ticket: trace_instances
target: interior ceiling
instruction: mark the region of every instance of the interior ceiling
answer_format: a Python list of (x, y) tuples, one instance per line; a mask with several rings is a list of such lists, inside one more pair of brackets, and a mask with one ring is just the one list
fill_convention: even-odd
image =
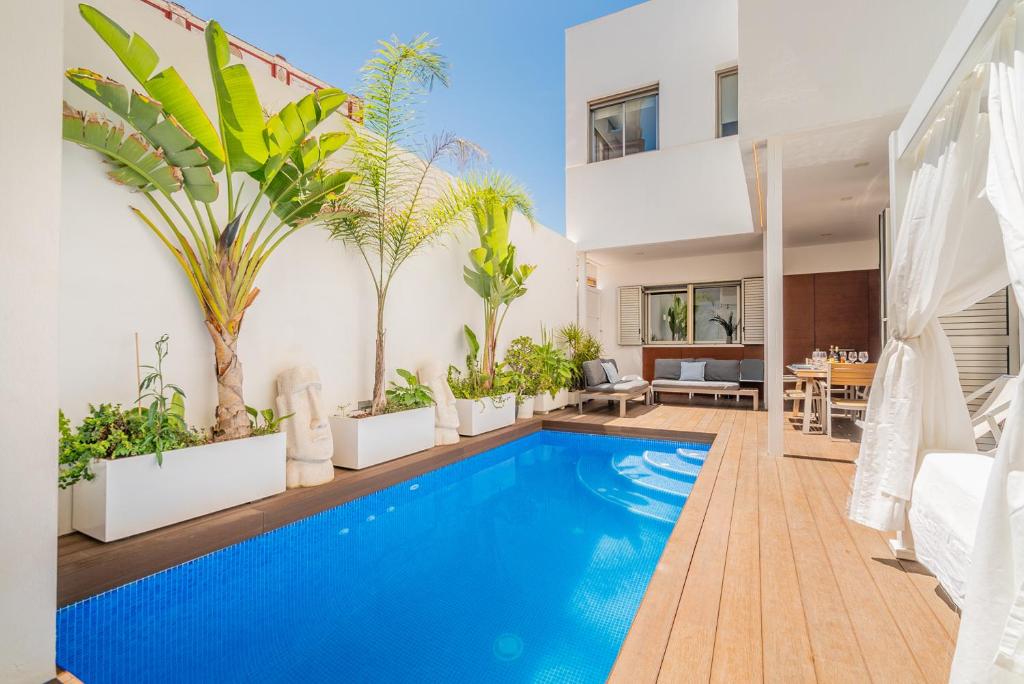
[(877, 217), (889, 202), (888, 167), (888, 135), (899, 125), (901, 116), (895, 115), (788, 136), (783, 141), (783, 209), (784, 243), (788, 246), (796, 246), (870, 239), (877, 237)]
[(610, 248), (588, 251), (587, 258), (603, 265), (618, 265), (662, 259), (703, 256), (727, 253), (751, 252), (760, 250), (762, 245), (762, 233), (745, 233), (739, 235), (696, 239)]

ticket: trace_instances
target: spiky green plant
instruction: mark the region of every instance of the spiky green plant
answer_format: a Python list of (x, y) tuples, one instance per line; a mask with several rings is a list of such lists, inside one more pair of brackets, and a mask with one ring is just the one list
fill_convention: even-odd
[(343, 213), (325, 223), (333, 237), (358, 250), (372, 278), (376, 299), (375, 371), (371, 414), (376, 415), (386, 410), (387, 402), (385, 381), (386, 363), (385, 307), (390, 287), (399, 267), (423, 248), (444, 238), (457, 226), (465, 222), (464, 207), (453, 198), (454, 188), (434, 175), (438, 162), (449, 158), (461, 166), (484, 154), (476, 145), (448, 133), (435, 137), (424, 147), (416, 145), (417, 107), (435, 82), (448, 85), (448, 64), (436, 51), (437, 42), (424, 34), (405, 44), (396, 38), (381, 42), (374, 56), (363, 66), (363, 107), (365, 132), (353, 137), (354, 163), (360, 177), (337, 202)]
[[(329, 169), (325, 163), (348, 139), (345, 133), (312, 134), (346, 99), (345, 93), (332, 87), (314, 91), (266, 119), (252, 80), (244, 64), (231, 62), (228, 38), (217, 21), (208, 22), (204, 35), (217, 110), (211, 119), (173, 65), (156, 72), (161, 59), (148, 42), (89, 5), (79, 5), (81, 16), (121, 61), (142, 89), (137, 91), (85, 68), (68, 69), (65, 76), (122, 121), (114, 123), (64, 104), (63, 138), (102, 155), (112, 179), (138, 193), (146, 205), (146, 212), (132, 205), (131, 209), (168, 250), (187, 277), (197, 299), (214, 346), (218, 392), (214, 440), (245, 437), (252, 433), (243, 398), (241, 366), (236, 350), (243, 317), (257, 295), (256, 276), (284, 239), (317, 218), (325, 201), (343, 190), (353, 173)], [(218, 203), (221, 179), (226, 196)], [(236, 183), (238, 173), (249, 177), (244, 181)]]
[(664, 319), (668, 325), (673, 340), (679, 340), (685, 337), (688, 317), (688, 305), (682, 298), (677, 295), (673, 297), (671, 305), (666, 311), (664, 315)]

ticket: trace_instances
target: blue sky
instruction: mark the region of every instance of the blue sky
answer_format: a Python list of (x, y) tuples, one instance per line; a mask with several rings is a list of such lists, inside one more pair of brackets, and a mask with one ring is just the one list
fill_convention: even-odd
[(227, 31), (271, 53), (280, 53), (296, 66), (347, 91), (358, 87), (358, 70), (374, 49), (377, 40), (395, 34), (404, 40), (425, 31), (440, 40), (440, 51), (451, 63), (451, 88), (435, 88), (424, 108), (423, 133), (449, 131), (478, 143), (489, 152), (491, 166), (516, 177), (527, 186), (535, 201), (539, 221), (564, 234), (564, 28), (637, 4), (639, 0), (522, 0), (513, 4), (491, 0), (376, 0), (340, 3), (332, 0), (297, 0), (265, 7), (250, 0), (182, 0), (198, 17), (218, 19)]

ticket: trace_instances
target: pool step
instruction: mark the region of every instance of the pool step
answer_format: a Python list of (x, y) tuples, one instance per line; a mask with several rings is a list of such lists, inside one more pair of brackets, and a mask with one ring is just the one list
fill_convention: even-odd
[(606, 501), (625, 508), (633, 513), (671, 523), (677, 519), (682, 507), (686, 500), (686, 496), (679, 493), (672, 494), (638, 486), (635, 480), (622, 476), (606, 458), (599, 457), (589, 458), (584, 457), (577, 462), (577, 477), (592, 492)]
[(645, 461), (652, 469), (670, 475), (681, 476), (695, 480), (708, 452), (689, 449), (679, 449), (674, 453), (649, 450), (644, 452), (643, 457)]
[(656, 495), (660, 494), (673, 500), (679, 498), (685, 499), (690, 493), (696, 478), (696, 471), (693, 475), (675, 474), (669, 474), (653, 469), (642, 455), (634, 454), (617, 455), (612, 460), (612, 467), (619, 475), (644, 491), (650, 490)]

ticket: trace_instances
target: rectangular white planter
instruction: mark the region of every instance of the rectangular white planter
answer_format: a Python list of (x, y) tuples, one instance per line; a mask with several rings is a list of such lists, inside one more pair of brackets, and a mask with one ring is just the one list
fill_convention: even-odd
[(112, 541), (187, 520), (283, 492), (286, 484), (286, 438), (284, 432), (270, 435), (214, 443), (164, 452), (162, 467), (152, 454), (108, 460), (94, 460), (91, 467), (96, 478), (74, 484), (72, 525), (76, 530), (105, 542)]
[(515, 422), (515, 394), (509, 393), (496, 398), (470, 399), (456, 399), (456, 407), (459, 419), (459, 434), (465, 436), (474, 436), (503, 427), (511, 425)]
[(334, 448), (332, 461), (336, 466), (352, 469), (360, 469), (402, 457), (434, 446), (435, 411), (433, 406), (416, 409), (360, 418), (336, 415), (330, 417)]
[(543, 392), (535, 396), (534, 411), (540, 413), (547, 413), (565, 407), (568, 403), (568, 390), (564, 388), (557, 392), (553, 398), (549, 392)]

